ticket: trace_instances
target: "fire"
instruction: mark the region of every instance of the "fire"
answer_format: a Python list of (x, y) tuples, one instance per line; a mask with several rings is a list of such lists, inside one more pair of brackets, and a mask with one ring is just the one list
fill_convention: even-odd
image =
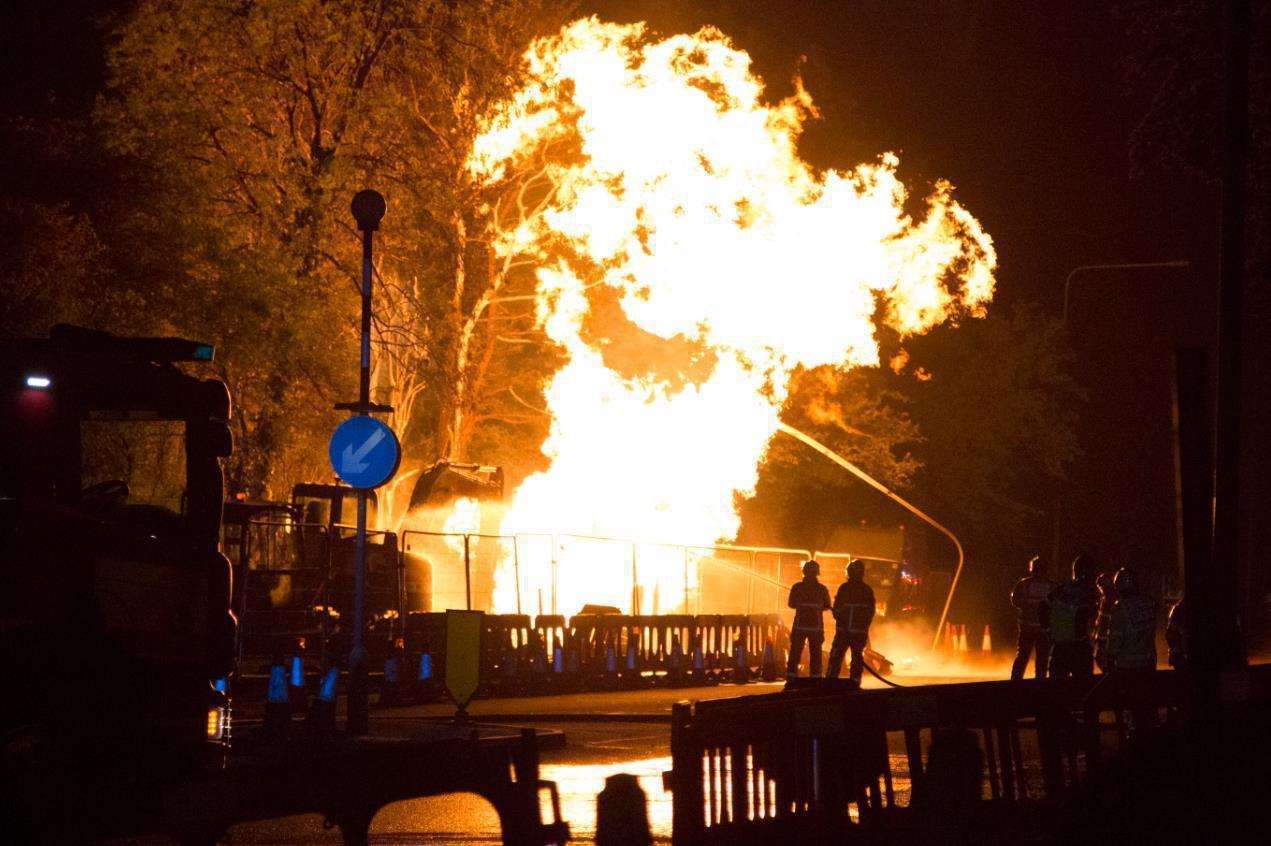
[[(641, 24), (619, 25), (589, 17), (533, 44), (525, 55), (525, 84), (490, 114), (467, 162), (474, 179), (494, 185), (547, 148), (570, 151), (552, 156), (547, 173), (556, 190), (549, 209), (496, 246), (501, 252), (533, 255), (537, 261), (537, 317), (546, 334), (567, 352), (567, 361), (544, 390), (554, 423), (543, 449), (552, 464), (520, 485), (502, 522), (502, 533), (551, 532), (663, 540), (702, 546), (735, 536), (739, 523), (734, 496), (751, 494), (794, 370), (829, 365), (842, 369), (879, 364), (875, 319), (908, 336), (956, 316), (980, 314), (993, 296), (995, 252), (989, 236), (940, 181), (913, 217), (892, 153), (848, 170), (816, 171), (798, 156), (797, 141), (816, 107), (800, 84), (787, 99), (769, 101), (747, 55), (715, 28), (657, 39)], [(576, 545), (558, 554), (560, 611), (572, 612), (587, 601), (631, 606), (630, 556)], [(670, 551), (638, 561), (641, 594), (676, 596), (686, 587), (682, 553)], [(521, 558), (522, 589), (547, 591), (550, 562)], [(495, 607), (511, 610), (515, 585), (505, 561), (496, 578)]]

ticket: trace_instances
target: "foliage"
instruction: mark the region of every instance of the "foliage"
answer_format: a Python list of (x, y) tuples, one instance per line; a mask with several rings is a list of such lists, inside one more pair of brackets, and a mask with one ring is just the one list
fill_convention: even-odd
[(280, 494), (291, 481), (323, 473), (321, 440), (333, 418), (332, 403), (353, 395), (359, 248), (347, 203), (356, 189), (374, 185), (389, 197), (390, 210), (378, 239), (375, 397), (397, 407), (391, 422), (403, 438), (408, 466), (400, 478), (438, 458), (461, 460), (482, 426), (510, 426), (512, 437), (533, 437), (541, 422), (511, 409), (505, 384), (490, 385), (491, 377), (525, 376), (517, 396), (533, 395), (535, 367), (506, 367), (498, 293), (516, 283), (516, 267), (493, 262), (489, 244), (501, 234), (500, 197), (484, 195), (467, 180), (463, 164), (481, 113), (506, 90), (525, 44), (557, 11), (551, 0), (464, 3), (363, 2), (142, 2), (122, 28), (110, 56), (108, 91), (97, 111), (111, 151), (140, 163), (155, 182), (141, 243), (161, 245), (169, 265), (153, 301), (180, 327), (195, 327), (221, 349), (221, 372), (236, 397), (237, 486)]

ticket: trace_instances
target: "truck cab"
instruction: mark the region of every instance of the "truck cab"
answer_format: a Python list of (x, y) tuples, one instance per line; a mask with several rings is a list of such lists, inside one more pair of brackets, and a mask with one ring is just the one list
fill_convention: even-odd
[[(7, 788), (69, 773), (91, 782), (95, 776), (117, 780), (122, 773), (177, 774), (202, 766), (226, 738), (226, 701), (214, 683), (233, 670), (235, 629), (229, 564), (218, 549), (224, 487), (220, 460), (231, 453), (229, 393), (222, 382), (186, 374), (176, 365), (211, 361), (211, 346), (176, 338), (126, 338), (70, 326), (56, 326), (46, 338), (7, 341), (0, 345), (0, 413), (4, 421), (0, 450), (0, 661), (8, 682), (0, 702), (0, 759)], [(15, 798), (15, 807), (41, 800), (34, 790)]]

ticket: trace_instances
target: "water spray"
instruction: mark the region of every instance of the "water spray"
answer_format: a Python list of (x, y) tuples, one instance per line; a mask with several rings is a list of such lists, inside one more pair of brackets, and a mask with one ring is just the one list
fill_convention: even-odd
[(866, 473), (856, 465), (805, 433), (786, 424), (778, 422), (778, 430), (795, 438), (818, 452), (901, 506), (911, 513), (949, 538), (955, 547), (957, 556), (957, 564), (932, 645), (933, 653), (938, 647), (940, 634), (944, 629), (947, 616), (951, 603), (964, 563), (964, 550), (958, 538), (947, 528), (896, 493)]

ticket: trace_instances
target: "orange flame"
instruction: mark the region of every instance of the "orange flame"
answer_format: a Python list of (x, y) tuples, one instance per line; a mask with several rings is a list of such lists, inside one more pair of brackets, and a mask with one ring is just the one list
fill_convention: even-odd
[[(908, 193), (897, 177), (898, 158), (890, 153), (849, 170), (816, 171), (798, 155), (797, 142), (805, 121), (817, 113), (801, 84), (787, 99), (769, 103), (747, 55), (715, 28), (657, 39), (641, 24), (610, 24), (588, 17), (534, 43), (525, 55), (527, 83), (490, 114), (467, 162), (473, 177), (490, 185), (506, 179), (549, 146), (572, 151), (547, 167), (554, 191), (550, 208), (495, 246), (500, 252), (537, 256), (537, 318), (548, 336), (567, 352), (567, 361), (544, 389), (553, 424), (543, 449), (552, 464), (520, 485), (503, 522), (502, 533), (541, 531), (656, 539), (703, 546), (735, 535), (739, 525), (734, 497), (751, 493), (793, 371), (800, 367), (877, 365), (876, 317), (906, 337), (958, 315), (980, 315), (992, 296), (996, 260), (991, 238), (939, 181), (916, 219), (905, 212)], [(559, 560), (561, 611), (571, 611), (588, 601), (626, 606), (633, 591), (618, 562), (592, 551)], [(615, 360), (615, 334), (597, 326), (607, 314), (619, 337), (640, 335), (684, 365), (670, 375), (657, 367), (633, 369)], [(669, 551), (666, 559), (639, 562), (642, 592), (674, 595), (683, 588), (682, 555)], [(514, 587), (505, 566), (496, 580), (495, 605), (508, 610)], [(548, 577), (548, 562), (521, 561), (531, 591)]]

